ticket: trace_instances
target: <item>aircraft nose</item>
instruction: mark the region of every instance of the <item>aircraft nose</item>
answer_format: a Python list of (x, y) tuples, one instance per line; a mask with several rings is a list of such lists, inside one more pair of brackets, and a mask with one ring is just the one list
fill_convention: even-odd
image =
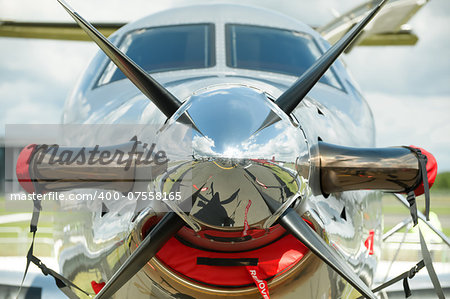
[[(263, 123), (266, 116), (268, 116), (271, 110), (265, 101), (265, 95), (248, 88), (241, 88), (232, 87), (216, 89), (192, 96), (190, 100), (192, 104), (188, 111), (200, 133), (205, 139), (206, 143), (199, 142), (201, 139), (194, 137), (194, 145), (199, 145), (198, 150), (202, 151), (207, 150), (209, 154), (230, 156), (238, 155), (237, 150), (243, 150), (253, 135)], [(276, 117), (278, 121), (282, 119)]]
[[(203, 189), (194, 203), (189, 213), (196, 221), (210, 228), (220, 229), (225, 227), (242, 230), (247, 226), (264, 227), (265, 220), (272, 215), (261, 196), (267, 196), (281, 203), (298, 197), (305, 191), (309, 170), (309, 149), (302, 131), (292, 123), (288, 116), (281, 111), (262, 91), (244, 86), (227, 85), (207, 88), (192, 95), (170, 121), (173, 125), (179, 119), (188, 117), (192, 126), (192, 161), (188, 175), (185, 167), (180, 167), (185, 174), (173, 174), (171, 179), (182, 176), (180, 186), (191, 186), (184, 193), (191, 193), (199, 188)], [(193, 182), (187, 183), (188, 178)]]
[(242, 158), (267, 159), (292, 160), (299, 156), (301, 151), (305, 149), (304, 139), (300, 136), (299, 129), (294, 126), (286, 115), (261, 91), (244, 86), (218, 86), (203, 90), (191, 96), (185, 108), (196, 129), (193, 135), (193, 151), (199, 157)]

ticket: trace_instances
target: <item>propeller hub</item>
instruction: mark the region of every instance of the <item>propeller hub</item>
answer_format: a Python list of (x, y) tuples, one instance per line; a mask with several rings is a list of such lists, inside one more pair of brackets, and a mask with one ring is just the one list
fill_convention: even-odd
[[(193, 94), (169, 121), (168, 127), (189, 121), (192, 125), (192, 152), (188, 175), (185, 167), (181, 167), (171, 175), (172, 181), (176, 178), (180, 178), (179, 190), (185, 195), (197, 193), (187, 214), (190, 220), (198, 224), (202, 231), (208, 230), (211, 238), (219, 242), (222, 250), (224, 243), (233, 244), (237, 242), (252, 242), (256, 245), (262, 245), (256, 240), (261, 234), (252, 235), (252, 231), (266, 231), (265, 222), (272, 214), (262, 197), (266, 195), (281, 203), (299, 198), (306, 192), (309, 169), (309, 148), (301, 128), (293, 124), (289, 117), (285, 114), (260, 90), (239, 85), (222, 85), (203, 89)], [(222, 236), (224, 231), (229, 232), (233, 237), (227, 238)], [(213, 231), (218, 231), (222, 233), (220, 238), (215, 237)], [(204, 246), (211, 247), (212, 242), (205, 242)], [(164, 179), (161, 185), (164, 189)], [(198, 243), (204, 241), (196, 239)]]

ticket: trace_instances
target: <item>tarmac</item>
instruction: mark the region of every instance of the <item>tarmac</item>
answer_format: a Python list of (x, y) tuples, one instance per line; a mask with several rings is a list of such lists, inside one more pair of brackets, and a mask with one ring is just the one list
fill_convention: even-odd
[[(56, 286), (54, 280), (49, 276), (44, 276), (36, 266), (31, 264), (20, 296), (16, 297), (26, 264), (26, 257), (0, 257), (0, 297), (5, 299), (14, 298), (50, 298), (61, 299), (66, 298)], [(425, 267), (414, 277), (409, 282), (412, 293), (412, 298), (428, 299), (437, 298)], [(442, 263), (438, 262), (433, 264), (440, 281), (446, 297), (450, 298), (450, 263)], [(388, 288), (379, 297), (392, 299), (401, 298), (405, 298), (402, 281), (401, 280)], [(387, 279), (394, 277), (408, 270), (415, 265), (415, 262), (396, 261), (392, 266)], [(381, 284), (389, 268), (390, 261), (380, 261), (375, 279), (374, 287)], [(55, 258), (42, 258), (44, 265), (58, 272), (59, 269)], [(33, 297), (29, 295), (39, 293), (42, 297)]]

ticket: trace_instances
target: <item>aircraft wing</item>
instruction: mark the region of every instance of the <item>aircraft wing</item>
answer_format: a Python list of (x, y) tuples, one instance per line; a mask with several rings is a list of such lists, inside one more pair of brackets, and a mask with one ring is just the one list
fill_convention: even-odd
[[(88, 41), (92, 41), (87, 34), (75, 23), (36, 22), (24, 22), (4, 21), (0, 21), (0, 37), (36, 38), (45, 39), (67, 40)], [(103, 35), (108, 36), (127, 23), (92, 23)]]
[[(409, 25), (406, 24), (409, 20), (420, 8), (426, 4), (429, 0), (396, 0), (388, 2), (380, 13), (365, 30), (347, 50), (348, 53), (354, 45), (371, 46), (398, 45), (413, 45), (417, 42), (418, 38), (412, 31)], [(89, 38), (77, 24), (73, 23), (37, 22), (28, 22), (0, 21), (0, 37), (9, 37), (32, 38), (67, 40), (90, 41)], [(338, 40), (365, 16), (378, 2), (378, 0), (370, 0), (336, 18), (329, 23), (316, 29), (322, 36), (332, 44)], [(103, 35), (108, 36), (127, 23), (92, 23)]]
[[(395, 0), (387, 3), (383, 9), (366, 28), (362, 33), (347, 50), (348, 53), (354, 45), (362, 46), (415, 45), (419, 38), (412, 32), (411, 26), (406, 24), (416, 12), (430, 0)], [(370, 0), (336, 18), (329, 23), (316, 29), (322, 36), (332, 44), (337, 41), (366, 15), (378, 2), (378, 0)]]

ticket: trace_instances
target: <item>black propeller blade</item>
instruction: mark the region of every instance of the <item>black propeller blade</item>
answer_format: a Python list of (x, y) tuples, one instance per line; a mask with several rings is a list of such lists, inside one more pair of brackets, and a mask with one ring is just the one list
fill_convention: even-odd
[(349, 31), (313, 64), (296, 82), (277, 99), (276, 103), (288, 116), (298, 105), (319, 80), (322, 76), (330, 67), (340, 55), (358, 35), (368, 23), (378, 12), (381, 8), (388, 0), (382, 0), (370, 13)]
[(67, 4), (62, 0), (57, 0), (90, 37), (131, 81), (134, 84), (139, 88), (141, 92), (145, 95), (169, 118), (176, 112), (181, 105), (180, 101), (166, 89), (157, 82), (140, 67), (135, 63), (125, 54), (116, 47), (94, 27), (84, 19)]
[[(113, 295), (146, 264), (149, 260), (155, 256), (158, 251), (162, 248), (164, 244), (182, 228), (185, 223), (183, 219), (174, 212), (168, 212), (157, 224), (144, 239), (138, 247), (127, 259), (123, 264), (95, 297), (96, 299), (105, 298), (109, 298)], [(192, 199), (192, 204), (194, 204), (202, 188), (206, 185), (206, 181), (198, 190), (193, 193), (191, 197), (186, 198), (181, 204), (190, 198)]]
[(182, 228), (185, 222), (174, 212), (168, 212), (156, 225), (137, 248), (117, 271), (96, 296), (95, 299), (106, 298), (110, 298), (150, 260), (162, 248), (164, 244)]
[[(279, 224), (283, 226), (286, 230), (294, 236), (330, 267), (338, 273), (349, 283), (363, 295), (368, 298), (376, 298), (376, 297), (368, 286), (360, 279), (340, 256), (319, 236), (314, 231), (292, 208), (288, 208), (278, 220)], [(282, 204), (269, 197), (261, 191), (258, 190), (272, 213), (274, 213)]]

